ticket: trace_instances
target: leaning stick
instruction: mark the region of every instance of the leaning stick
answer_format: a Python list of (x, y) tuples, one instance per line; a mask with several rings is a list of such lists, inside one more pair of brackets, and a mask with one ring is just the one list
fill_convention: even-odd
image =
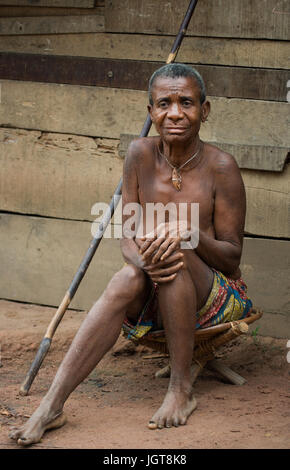
[[(122, 187), (122, 179), (121, 179), (112, 198), (109, 206), (101, 222), (96, 235), (92, 240), (88, 249), (72, 281), (70, 286), (50, 323), (42, 340), (34, 360), (19, 390), (20, 395), (27, 395), (33, 382), (50, 347), (53, 336), (59, 324), (75, 294), (99, 245), (105, 231), (112, 217), (121, 197)], [(166, 62), (168, 64), (174, 62), (179, 49), (198, 0), (191, 0), (169, 55)], [(152, 122), (149, 114), (148, 114), (139, 137), (145, 137), (148, 135)]]

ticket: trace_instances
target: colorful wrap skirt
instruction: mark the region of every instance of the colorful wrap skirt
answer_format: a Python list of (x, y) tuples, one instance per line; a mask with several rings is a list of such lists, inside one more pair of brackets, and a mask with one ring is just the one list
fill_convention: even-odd
[[(196, 322), (195, 327), (196, 329), (208, 327), (227, 322), (242, 319), (248, 316), (252, 306), (252, 302), (247, 296), (247, 287), (245, 283), (241, 278), (234, 280), (227, 277), (220, 272), (213, 269), (214, 276), (211, 291), (205, 304), (196, 314)], [(127, 332), (130, 329), (128, 337), (138, 339), (149, 333), (150, 330), (157, 329), (156, 322), (158, 311), (158, 284), (153, 284), (149, 297), (140, 315), (136, 324), (132, 325), (128, 319), (125, 319), (124, 324)]]

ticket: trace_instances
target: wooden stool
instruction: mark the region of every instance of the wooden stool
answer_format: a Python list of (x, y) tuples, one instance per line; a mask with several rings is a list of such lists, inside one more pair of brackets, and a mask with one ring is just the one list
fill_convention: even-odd
[[(192, 383), (194, 383), (202, 369), (206, 367), (219, 373), (224, 378), (231, 383), (237, 385), (243, 385), (246, 381), (243, 377), (233, 371), (219, 360), (215, 359), (215, 351), (221, 346), (237, 338), (239, 335), (247, 333), (250, 324), (262, 317), (263, 311), (252, 308), (248, 317), (237, 321), (223, 323), (215, 326), (199, 329), (195, 331), (195, 344), (193, 353), (192, 376)], [(138, 340), (132, 337), (131, 340), (140, 344), (145, 345), (156, 351), (166, 354), (168, 354), (168, 350), (164, 330), (149, 332), (149, 333)], [(156, 377), (170, 377), (170, 364), (155, 373)], [(128, 334), (130, 330), (129, 327), (124, 327), (124, 335)]]

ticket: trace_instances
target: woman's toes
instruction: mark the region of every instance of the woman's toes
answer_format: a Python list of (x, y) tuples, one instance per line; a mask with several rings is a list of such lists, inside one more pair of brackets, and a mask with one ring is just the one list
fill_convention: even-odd
[(17, 440), (17, 444), (23, 446), (27, 446), (31, 444), (32, 442), (33, 444), (33, 441), (25, 438), (26, 437), (21, 437)]
[(173, 420), (173, 425), (176, 427), (178, 427), (180, 423), (179, 417), (174, 417)]
[(157, 429), (157, 423), (155, 421), (151, 420), (150, 420), (148, 424), (148, 428), (152, 430)]
[(185, 425), (187, 423), (187, 419), (188, 418), (184, 417), (180, 420), (180, 425)]
[(170, 418), (171, 419), (167, 419), (166, 422), (165, 427), (167, 428), (171, 428), (172, 426), (172, 419)]
[(9, 438), (16, 440), (20, 435), (21, 431), (21, 429), (17, 428), (12, 428), (9, 433)]

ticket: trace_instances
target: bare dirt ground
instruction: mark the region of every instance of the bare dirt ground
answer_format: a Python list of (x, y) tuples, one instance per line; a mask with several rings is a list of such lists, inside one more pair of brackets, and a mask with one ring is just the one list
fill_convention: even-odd
[[(286, 359), (287, 351), (287, 339), (276, 339), (248, 334), (217, 353), (225, 362), (248, 381), (244, 386), (234, 386), (221, 381), (215, 373), (206, 370), (197, 380), (194, 391), (199, 405), (185, 426), (154, 431), (147, 429), (147, 422), (161, 403), (167, 389), (168, 379), (156, 379), (153, 374), (169, 360), (140, 345), (135, 351), (127, 347), (122, 354), (109, 353), (85, 381), (74, 391), (64, 407), (69, 421), (63, 428), (47, 432), (41, 442), (31, 447), (37, 449), (239, 449), (288, 449), (290, 442), (289, 382), (290, 366)], [(51, 348), (31, 388), (30, 394), (24, 398), (18, 394), (19, 388), (36, 353), (40, 341), (56, 309), (0, 300), (1, 379), (0, 392), (0, 449), (17, 449), (17, 444), (8, 438), (9, 427), (23, 424), (36, 408), (47, 389), (73, 337), (86, 313), (82, 312), (67, 311), (54, 337)], [(124, 337), (119, 337), (117, 348), (125, 344)]]

